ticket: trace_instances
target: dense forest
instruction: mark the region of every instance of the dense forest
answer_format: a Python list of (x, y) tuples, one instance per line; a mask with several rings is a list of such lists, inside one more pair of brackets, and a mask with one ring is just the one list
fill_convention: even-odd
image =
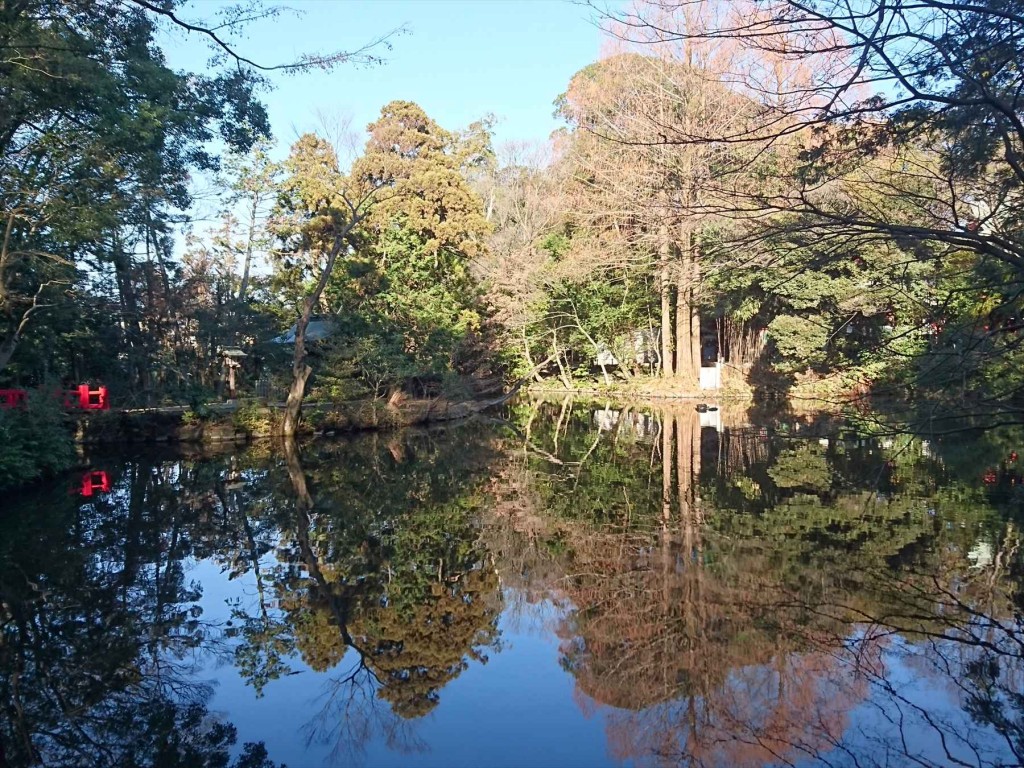
[[(306, 399), (333, 401), (397, 396), (467, 398), (524, 378), (553, 388), (624, 387), (650, 394), (698, 392), (704, 369), (713, 369), (727, 392), (756, 395), (892, 396), (1005, 413), (1020, 403), (1023, 242), (1019, 203), (1024, 174), (1023, 3), (1016, 0), (826, 2), (683, 0), (640, 3), (626, 12), (595, 9), (609, 41), (605, 56), (575, 74), (553, 105), (563, 124), (545, 145), (495, 146), (490, 104), (480, 101), (480, 121), (443, 128), (414, 102), (391, 100), (363, 135), (330, 121), (284, 148), (275, 142), (261, 97), (270, 71), (386, 65), (387, 36), (360, 50), (304, 55), (291, 62), (259, 61), (227, 42), (225, 34), (274, 9), (230, 8), (203, 22), (187, 21), (174, 0), (1, 0), (0, 13), (0, 386), (45, 391), (86, 381), (104, 383), (119, 406), (201, 405), (230, 396), (224, 370), (238, 365), (238, 394), (287, 401), (281, 431), (294, 434)], [(0, 412), (0, 481), (58, 469), (68, 453), (57, 410), (47, 397), (33, 397), (27, 409)], [(212, 61), (205, 73), (172, 69), (159, 43), (166, 28), (188, 31), (210, 43)], [(220, 213), (214, 226), (195, 216), (198, 180), (214, 185)]]

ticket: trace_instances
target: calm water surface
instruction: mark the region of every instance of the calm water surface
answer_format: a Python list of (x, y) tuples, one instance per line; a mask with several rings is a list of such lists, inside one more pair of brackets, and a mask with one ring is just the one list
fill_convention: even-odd
[(599, 407), (568, 402), (516, 405), (505, 420), (482, 420), (435, 430), (317, 442), (294, 449), (261, 445), (204, 455), (90, 456), (93, 471), (0, 503), (0, 766), (550, 766), (991, 766), (1024, 764), (1024, 646), (1019, 476), (1014, 435), (885, 437), (822, 417), (753, 417), (744, 413)]

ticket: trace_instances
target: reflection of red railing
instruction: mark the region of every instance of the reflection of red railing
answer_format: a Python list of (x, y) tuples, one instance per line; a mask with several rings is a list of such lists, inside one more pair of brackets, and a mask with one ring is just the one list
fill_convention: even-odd
[(1002, 462), (999, 467), (987, 467), (982, 476), (982, 481), (985, 485), (992, 486), (1000, 485), (1007, 483), (1012, 486), (1015, 486), (1024, 484), (1024, 475), (1020, 472), (1016, 466), (1019, 458), (1017, 451), (1011, 451), (1007, 460)]
[(111, 489), (111, 485), (109, 477), (106, 471), (100, 470), (86, 472), (82, 477), (80, 489), (81, 496), (90, 497), (97, 493), (108, 493)]
[(0, 389), (0, 408), (11, 409), (9, 408), (24, 407), (26, 404), (26, 400), (27, 394), (25, 390), (17, 389)]

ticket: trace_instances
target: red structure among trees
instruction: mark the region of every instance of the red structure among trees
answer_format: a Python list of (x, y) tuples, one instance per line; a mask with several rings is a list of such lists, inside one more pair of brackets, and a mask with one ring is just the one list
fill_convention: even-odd
[[(109, 410), (110, 405), (107, 387), (101, 386), (94, 389), (87, 384), (81, 384), (77, 388), (69, 390), (58, 390), (53, 394), (62, 401), (62, 405), (65, 410)], [(28, 392), (23, 389), (0, 389), (0, 408), (8, 409), (27, 406)]]

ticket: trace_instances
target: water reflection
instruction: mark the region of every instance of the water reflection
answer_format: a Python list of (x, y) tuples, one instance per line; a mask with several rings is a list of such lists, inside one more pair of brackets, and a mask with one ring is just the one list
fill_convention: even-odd
[[(241, 768), (368, 761), (404, 764), (551, 764), (550, 747), (576, 726), (516, 711), (534, 741), (498, 746), (486, 723), (484, 702), (514, 698), (506, 676), (486, 664), (499, 656), (527, 671), (514, 685), (541, 692), (556, 678), (570, 681), (575, 713), (604, 731), (608, 764), (731, 766), (792, 765), (1015, 765), (1024, 763), (1024, 652), (1021, 619), (1020, 484), (1012, 433), (973, 441), (870, 436), (825, 416), (780, 421), (736, 411), (592, 406), (568, 402), (517, 404), (505, 418), (428, 431), (308, 445), (262, 446), (215, 456), (98, 459), (109, 481), (92, 494), (40, 491), (14, 499), (0, 520), (0, 765), (230, 765)], [(305, 680), (298, 729), (271, 744), (241, 739), (248, 705), (224, 693), (236, 676), (250, 693), (289, 708), (288, 679)], [(555, 664), (525, 650), (529, 633), (556, 642)], [(462, 726), (457, 740), (444, 728), (449, 719)]]
[(200, 589), (185, 580), (183, 562), (210, 550), (213, 538), (206, 517), (198, 514), (196, 494), (176, 490), (205, 487), (217, 477), (205, 466), (126, 464), (115, 492), (80, 503), (63, 493), (26, 496), (4, 515), (0, 547), (0, 736), (0, 765), (109, 765), (228, 766), (239, 768), (268, 768), (273, 765), (261, 743), (248, 743), (237, 750), (235, 726), (208, 712), (210, 686), (195, 676), (195, 651), (219, 652), (221, 639), (218, 628), (207, 624), (195, 604)]

